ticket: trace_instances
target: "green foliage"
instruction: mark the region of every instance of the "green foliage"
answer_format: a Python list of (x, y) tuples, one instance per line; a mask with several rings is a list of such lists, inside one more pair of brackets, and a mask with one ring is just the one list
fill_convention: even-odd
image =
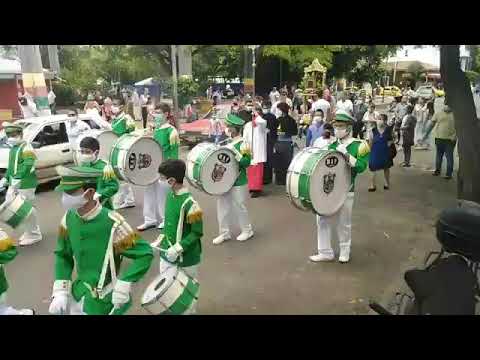
[(178, 97), (179, 106), (182, 107), (191, 102), (196, 95), (198, 94), (199, 86), (196, 82), (189, 78), (180, 78), (177, 83)]
[(471, 83), (475, 83), (480, 80), (480, 73), (475, 71), (466, 71), (465, 73), (467, 77), (470, 82)]
[(417, 62), (414, 62), (408, 66), (407, 70), (409, 74), (409, 78), (414, 82), (414, 84), (423, 80), (426, 70), (422, 64), (420, 62), (416, 61)]
[(78, 95), (76, 94), (74, 89), (70, 86), (62, 83), (55, 83), (54, 86), (54, 90), (56, 97), (56, 101), (57, 105), (62, 106), (71, 106), (75, 104), (76, 102), (80, 100)]

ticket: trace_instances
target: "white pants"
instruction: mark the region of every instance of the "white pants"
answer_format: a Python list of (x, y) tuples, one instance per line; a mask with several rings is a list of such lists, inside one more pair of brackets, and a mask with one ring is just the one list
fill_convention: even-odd
[[(36, 240), (42, 237), (39, 225), (38, 217), (36, 208), (33, 208), (31, 214), (24, 221), (21, 225), (21, 229), (24, 229), (24, 232), (20, 239), (21, 240)], [(31, 189), (19, 189), (18, 192), (25, 197), (25, 198), (33, 203), (35, 196), (35, 188)], [(13, 187), (9, 187), (6, 196), (7, 198), (13, 195), (14, 190)]]
[(340, 251), (348, 255), (350, 254), (351, 240), (351, 225), (352, 211), (354, 199), (354, 192), (349, 192), (346, 200), (340, 209), (334, 214), (330, 216), (321, 216), (317, 215), (317, 230), (318, 254), (322, 254), (328, 256), (334, 256), (334, 252), (331, 245), (331, 229), (337, 221), (337, 231), (339, 242)]
[(165, 207), (166, 197), (168, 192), (170, 188), (165, 182), (158, 181), (145, 187), (144, 194), (144, 203), (143, 210), (144, 222), (148, 224), (155, 224), (159, 225), (163, 221), (165, 217)]
[(113, 204), (114, 208), (115, 209), (119, 207), (124, 204), (133, 205), (135, 205), (135, 200), (133, 190), (131, 184), (127, 182), (121, 181), (119, 183), (119, 191), (114, 196), (112, 200), (113, 200)]
[(231, 237), (231, 229), (232, 221), (236, 220), (242, 232), (252, 230), (252, 226), (249, 219), (248, 211), (245, 204), (247, 199), (248, 189), (247, 185), (241, 186), (233, 186), (231, 190), (225, 194), (218, 196), (217, 203), (217, 216), (219, 227), (219, 234), (229, 234)]
[[(194, 266), (187, 267), (183, 267), (181, 268), (186, 274), (195, 279), (198, 281), (198, 265), (194, 265)], [(176, 265), (171, 263), (167, 261), (162, 258), (160, 258), (159, 270), (161, 274), (162, 273), (173, 267), (176, 267)], [(198, 300), (186, 311), (186, 312), (181, 315), (194, 315), (196, 312)]]

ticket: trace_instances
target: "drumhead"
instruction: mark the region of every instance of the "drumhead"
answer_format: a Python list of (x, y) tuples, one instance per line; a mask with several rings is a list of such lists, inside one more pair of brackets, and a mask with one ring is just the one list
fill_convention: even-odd
[(189, 174), (189, 180), (193, 180), (196, 185), (200, 186), (202, 190), (211, 195), (220, 195), (229, 191), (232, 187), (238, 177), (239, 171), (238, 163), (235, 159), (235, 154), (229, 149), (225, 147), (220, 147), (213, 144), (199, 144), (199, 149), (192, 149), (192, 155), (188, 158)]
[(343, 155), (336, 151), (329, 151), (323, 153), (322, 157), (317, 163), (310, 176), (310, 194), (312, 205), (316, 213), (320, 215), (331, 215), (338, 211), (345, 201), (351, 186), (351, 170)]
[(151, 184), (158, 180), (160, 176), (158, 170), (163, 158), (162, 150), (160, 146), (152, 137), (144, 136), (139, 137), (131, 135), (123, 135), (114, 145), (110, 158), (113, 166), (121, 175), (122, 179), (134, 184), (144, 186)]

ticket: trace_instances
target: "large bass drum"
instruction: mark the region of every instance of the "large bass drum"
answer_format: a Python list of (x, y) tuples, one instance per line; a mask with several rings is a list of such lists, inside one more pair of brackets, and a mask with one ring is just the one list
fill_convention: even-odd
[(154, 315), (186, 315), (198, 300), (199, 284), (195, 279), (191, 277), (178, 267), (174, 266), (159, 274), (147, 288), (144, 293), (142, 299), (142, 307), (150, 313)]
[(351, 186), (351, 170), (344, 157), (340, 152), (315, 148), (306, 148), (297, 154), (293, 159), (288, 169), (287, 175), (286, 190), (291, 201), (294, 206), (304, 211), (313, 211), (319, 215), (331, 215), (338, 211), (345, 201)]
[(146, 186), (159, 180), (160, 175), (158, 169), (163, 157), (161, 146), (150, 136), (142, 136), (130, 134), (125, 134), (119, 138), (113, 146), (110, 156), (110, 163), (114, 170), (116, 176), (120, 179), (136, 185)]
[(78, 156), (80, 153), (80, 141), (86, 137), (91, 137), (97, 139), (100, 145), (99, 155), (98, 158), (104, 161), (109, 162), (109, 157), (112, 147), (119, 138), (113, 131), (109, 130), (102, 130), (92, 129), (84, 132), (79, 136), (75, 145), (73, 157), (76, 165), (80, 165), (78, 160)]
[(194, 187), (211, 195), (221, 195), (229, 191), (233, 186), (239, 174), (239, 166), (235, 156), (234, 152), (226, 147), (216, 145), (212, 143), (201, 143), (194, 147), (189, 153), (187, 157), (187, 168), (186, 175), (189, 182)]
[[(16, 195), (6, 197), (4, 202), (0, 206), (0, 220), (13, 228), (16, 228), (22, 224), (28, 217), (31, 213), (33, 208), (32, 203), (28, 200), (21, 194), (17, 193)], [(4, 198), (3, 194), (1, 197)]]

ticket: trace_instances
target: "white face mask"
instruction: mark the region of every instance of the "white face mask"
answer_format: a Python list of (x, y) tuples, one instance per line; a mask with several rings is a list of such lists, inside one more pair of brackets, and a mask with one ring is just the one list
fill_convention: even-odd
[(262, 110), (263, 114), (268, 114), (270, 111), (270, 109), (265, 108), (263, 109)]
[(118, 106), (113, 106), (112, 105), (111, 110), (114, 115), (117, 115), (118, 114), (120, 109), (119, 108)]
[(249, 106), (247, 106), (245, 107), (246, 111), (251, 112), (253, 109), (253, 107)]
[(92, 163), (96, 161), (97, 157), (96, 153), (92, 154), (84, 154), (80, 153), (78, 157), (79, 162), (83, 165), (87, 165)]
[(229, 128), (226, 128), (225, 131), (225, 135), (229, 137), (231, 137), (231, 133)]
[(20, 144), (22, 142), (22, 138), (20, 137), (8, 137), (7, 140), (7, 144), (11, 146), (14, 146)]
[(320, 116), (316, 116), (312, 119), (317, 123), (321, 123), (323, 119), (324, 118)]
[(338, 129), (340, 128), (334, 128), (335, 137), (341, 139), (345, 138), (348, 134), (349, 133), (348, 129), (344, 128)]
[(83, 194), (79, 195), (70, 195), (66, 193), (62, 193), (62, 204), (65, 210), (67, 211), (70, 209), (78, 209), (84, 206), (88, 201), (88, 200), (84, 198), (85, 192)]

